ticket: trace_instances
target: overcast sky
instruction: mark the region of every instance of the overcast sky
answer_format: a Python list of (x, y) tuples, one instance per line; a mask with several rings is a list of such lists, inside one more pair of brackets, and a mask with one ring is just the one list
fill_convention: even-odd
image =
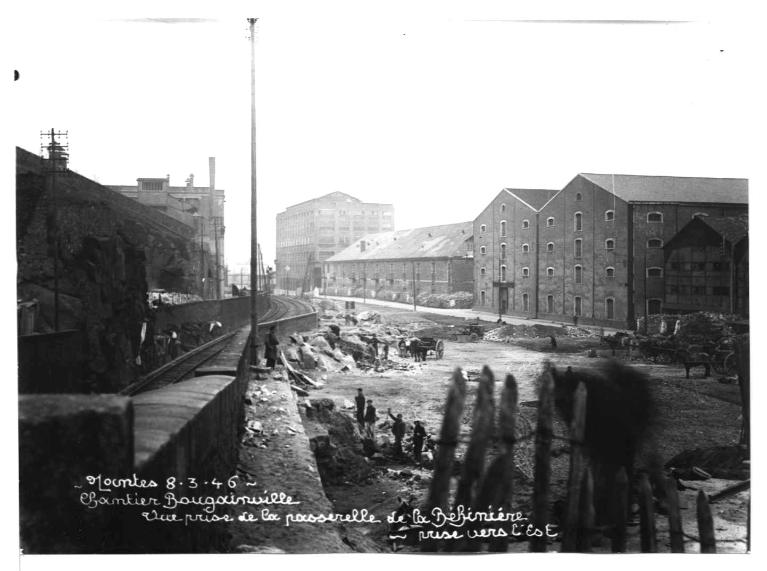
[(69, 129), (71, 168), (104, 184), (135, 184), (135, 178), (169, 176), (177, 186), (192, 172), (198, 185), (208, 184), (208, 156), (217, 158), (217, 186), (226, 190), (226, 255), (230, 267), (248, 263), (250, 198), (250, 53), (246, 16), (259, 17), (256, 45), (259, 237), (268, 264), (274, 259), (275, 215), (289, 205), (333, 191), (344, 191), (365, 201), (393, 203), (396, 229), (472, 220), (502, 187), (561, 188), (580, 171), (749, 178), (754, 152), (745, 134), (753, 127), (749, 115), (749, 36), (742, 12), (713, 12), (696, 3), (681, 3), (674, 9), (650, 3), (633, 10), (571, 8), (567, 3), (542, 11), (540, 3), (450, 2), (438, 4), (358, 3), (254, 2), (217, 12), (209, 2), (203, 9), (145, 10), (135, 2), (121, 11), (73, 10), (69, 2), (57, 12), (31, 12), (14, 24), (14, 66), (22, 75), (15, 85), (14, 143), (38, 153), (41, 128)]

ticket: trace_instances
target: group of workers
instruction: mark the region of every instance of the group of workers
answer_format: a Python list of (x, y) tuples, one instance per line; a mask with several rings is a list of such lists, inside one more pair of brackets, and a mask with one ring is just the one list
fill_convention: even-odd
[[(358, 388), (355, 399), (356, 407), (356, 418), (365, 438), (375, 440), (375, 423), (378, 419), (377, 412), (372, 400), (365, 397), (362, 388)], [(403, 456), (402, 442), (406, 432), (406, 426), (401, 413), (395, 416), (391, 413), (391, 409), (387, 409), (387, 414), (393, 422), (392, 427), (392, 432), (394, 436), (394, 455)], [(413, 458), (420, 466), (423, 447), (426, 437), (426, 432), (421, 420), (415, 420), (413, 431)]]

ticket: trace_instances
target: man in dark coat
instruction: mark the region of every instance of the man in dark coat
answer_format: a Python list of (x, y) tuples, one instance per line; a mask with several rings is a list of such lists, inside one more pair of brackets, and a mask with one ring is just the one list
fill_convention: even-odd
[(275, 332), (275, 326), (271, 326), (268, 334), (265, 340), (265, 355), (267, 362), (267, 367), (273, 369), (277, 360), (279, 342)]
[(424, 442), (426, 436), (426, 432), (420, 420), (414, 420), (413, 441), (413, 452), (415, 461), (419, 466), (421, 463), (421, 455)]
[(365, 408), (366, 400), (362, 388), (358, 388), (358, 392), (355, 398), (356, 408), (356, 418), (361, 430), (364, 426), (365, 420)]
[(395, 455), (400, 456), (402, 453), (402, 442), (405, 432), (405, 424), (402, 418), (402, 414), (401, 413), (394, 417), (391, 412), (391, 409), (388, 409), (388, 415), (394, 422), (392, 428), (392, 432), (395, 438), (394, 447), (394, 451)]
[(376, 359), (378, 356), (378, 351), (379, 341), (376, 336), (375, 333), (372, 337), (370, 344), (373, 350), (374, 356)]
[(372, 403), (372, 400), (368, 400), (364, 418), (365, 424), (365, 434), (367, 438), (371, 439), (375, 439), (375, 435), (374, 431), (377, 418), (376, 410)]

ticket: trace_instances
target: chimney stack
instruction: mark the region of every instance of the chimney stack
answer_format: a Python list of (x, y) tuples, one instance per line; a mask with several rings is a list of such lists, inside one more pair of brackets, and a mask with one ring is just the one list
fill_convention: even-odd
[(212, 196), (215, 189), (215, 157), (209, 157), (209, 162), (210, 184), (210, 188), (211, 194)]

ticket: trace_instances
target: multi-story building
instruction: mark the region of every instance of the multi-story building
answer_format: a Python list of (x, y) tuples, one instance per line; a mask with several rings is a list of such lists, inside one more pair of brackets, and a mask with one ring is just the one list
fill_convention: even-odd
[(747, 181), (742, 179), (723, 179), (597, 174), (579, 174), (559, 192), (504, 190), (474, 222), (479, 252), (475, 261), (477, 276), (476, 308), (512, 315), (571, 321), (576, 317), (582, 323), (632, 328), (637, 318), (663, 312), (665, 293), (663, 246), (694, 216), (704, 214), (715, 217), (740, 215), (747, 211)]
[(698, 215), (686, 224), (664, 247), (665, 262), (663, 272), (665, 287), (664, 311), (678, 313), (703, 310), (748, 316), (749, 311), (748, 228), (748, 216), (716, 217)]
[(277, 214), (276, 225), (276, 279), (278, 288), (288, 290), (303, 289), (304, 291), (322, 286), (322, 263), (367, 234), (394, 230), (394, 207), (390, 204), (365, 203), (356, 198), (341, 192), (334, 192), (289, 207), (283, 212)]
[(420, 293), (444, 294), (473, 291), (473, 249), (472, 222), (379, 233), (368, 235), (326, 260), (324, 264), (325, 281), (323, 290), (330, 295), (347, 295), (409, 302)]
[(207, 298), (223, 291), (224, 277), (225, 228), (224, 219), (225, 190), (215, 188), (215, 158), (211, 157), (209, 161), (209, 186), (194, 186), (194, 175), (190, 174), (184, 186), (171, 186), (169, 174), (163, 178), (138, 178), (136, 186), (114, 185), (107, 186), (112, 190), (134, 199), (194, 228), (197, 236), (195, 242), (199, 247), (201, 261), (205, 252), (215, 260), (214, 268), (207, 270), (206, 275), (200, 276), (202, 290)]

